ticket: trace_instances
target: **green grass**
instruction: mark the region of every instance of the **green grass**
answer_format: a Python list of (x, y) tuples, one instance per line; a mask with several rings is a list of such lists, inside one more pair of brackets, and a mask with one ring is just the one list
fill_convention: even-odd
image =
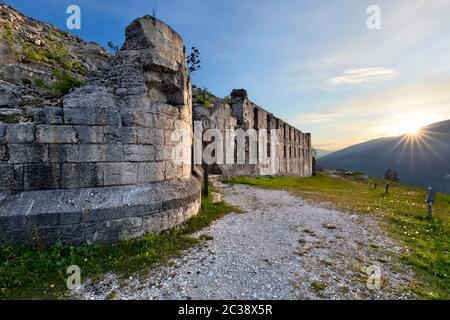
[(72, 57), (69, 47), (64, 42), (63, 35), (53, 32), (49, 32), (48, 34), (44, 34), (44, 39), (45, 46), (39, 46), (32, 42), (18, 37), (16, 31), (10, 23), (6, 22), (3, 26), (4, 31), (0, 36), (0, 40), (6, 40), (13, 51), (16, 57), (20, 62), (29, 63), (44, 63), (52, 65), (58, 65), (68, 70), (76, 69), (81, 72), (83, 68), (80, 63), (77, 57)]
[(199, 214), (187, 221), (184, 226), (156, 235), (149, 235), (137, 240), (126, 241), (113, 245), (85, 245), (77, 247), (57, 245), (46, 248), (8, 247), (0, 249), (0, 299), (66, 299), (66, 292), (67, 266), (76, 265), (81, 269), (82, 282), (86, 277), (96, 277), (111, 271), (123, 275), (127, 275), (153, 267), (194, 245), (198, 245), (201, 241), (191, 236), (193, 232), (200, 230), (226, 214), (237, 210), (224, 202), (213, 204), (210, 196), (202, 198), (202, 205)]
[(52, 75), (55, 81), (51, 83), (47, 83), (46, 81), (41, 78), (34, 79), (33, 83), (36, 88), (43, 89), (47, 98), (55, 98), (60, 97), (67, 94), (74, 88), (80, 87), (84, 83), (78, 80), (74, 77), (68, 72), (62, 69), (57, 68), (52, 70)]
[(333, 207), (348, 211), (375, 214), (382, 218), (386, 223), (387, 229), (392, 237), (401, 240), (410, 252), (401, 257), (414, 268), (421, 281), (416, 285), (415, 290), (420, 297), (434, 299), (450, 299), (450, 196), (439, 192), (434, 207), (434, 220), (429, 222), (424, 200), (426, 192), (424, 189), (391, 182), (390, 192), (386, 195), (383, 188), (384, 180), (378, 179), (378, 189), (375, 189), (362, 179), (360, 175), (350, 176), (322, 176), (306, 178), (290, 177), (268, 177), (250, 178), (244, 177), (225, 180), (224, 182), (245, 184), (272, 189), (283, 189), (302, 196), (309, 200), (329, 203)]
[(76, 79), (71, 74), (64, 70), (60, 69), (53, 69), (52, 74), (56, 81), (49, 86), (50, 90), (50, 94), (52, 94), (55, 96), (62, 96), (69, 93), (71, 89), (81, 86), (83, 82)]
[(318, 293), (322, 291), (326, 288), (326, 284), (323, 283), (319, 281), (314, 281), (311, 283), (311, 287)]

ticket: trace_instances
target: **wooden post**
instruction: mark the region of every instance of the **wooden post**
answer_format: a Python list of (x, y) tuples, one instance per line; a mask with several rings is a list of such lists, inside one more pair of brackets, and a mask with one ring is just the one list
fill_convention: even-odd
[(208, 189), (209, 184), (208, 171), (208, 166), (203, 160), (202, 163), (203, 173), (204, 183), (203, 192), (203, 196), (208, 196), (209, 192), (209, 187)]

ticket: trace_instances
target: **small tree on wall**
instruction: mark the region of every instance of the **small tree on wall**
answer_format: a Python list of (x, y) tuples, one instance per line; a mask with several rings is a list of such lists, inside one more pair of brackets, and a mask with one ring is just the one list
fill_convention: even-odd
[(190, 74), (191, 73), (198, 71), (201, 67), (200, 54), (198, 48), (194, 47), (191, 48), (192, 52), (187, 57), (186, 63)]

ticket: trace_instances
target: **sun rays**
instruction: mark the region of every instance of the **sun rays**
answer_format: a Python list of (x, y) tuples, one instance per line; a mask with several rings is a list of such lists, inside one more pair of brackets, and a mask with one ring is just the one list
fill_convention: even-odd
[(385, 153), (383, 159), (389, 158), (394, 152), (400, 148), (400, 152), (397, 160), (400, 164), (405, 161), (409, 162), (409, 169), (414, 170), (415, 165), (418, 160), (428, 162), (429, 155), (432, 155), (440, 160), (443, 164), (447, 164), (447, 160), (440, 155), (439, 150), (435, 150), (435, 149), (430, 142), (435, 142), (434, 145), (442, 141), (436, 138), (437, 133), (430, 130), (422, 129), (411, 130), (410, 132), (394, 138), (398, 140), (392, 148)]

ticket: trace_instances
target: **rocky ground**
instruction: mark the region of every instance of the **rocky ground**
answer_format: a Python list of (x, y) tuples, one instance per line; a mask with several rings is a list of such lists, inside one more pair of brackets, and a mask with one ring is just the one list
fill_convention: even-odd
[[(205, 240), (205, 246), (194, 248), (167, 264), (124, 280), (112, 274), (108, 274), (100, 281), (89, 280), (74, 294), (74, 298), (91, 299), (410, 299), (414, 297), (410, 289), (414, 281), (414, 276), (410, 269), (398, 260), (398, 254), (405, 249), (388, 237), (378, 221), (372, 216), (346, 213), (328, 209), (305, 201), (284, 191), (265, 190), (241, 185), (218, 185), (226, 201), (242, 209), (244, 213), (230, 214), (195, 235)], [(367, 267), (379, 266), (381, 273), (381, 289), (371, 289), (367, 287)]]
[(71, 86), (75, 86), (74, 81), (85, 82), (105, 64), (112, 59), (112, 54), (94, 42), (87, 42), (67, 32), (62, 31), (47, 23), (38, 21), (24, 15), (12, 7), (4, 3), (0, 3), (0, 123), (14, 123), (31, 121), (35, 110), (48, 106), (59, 106), (61, 96), (67, 93)]

